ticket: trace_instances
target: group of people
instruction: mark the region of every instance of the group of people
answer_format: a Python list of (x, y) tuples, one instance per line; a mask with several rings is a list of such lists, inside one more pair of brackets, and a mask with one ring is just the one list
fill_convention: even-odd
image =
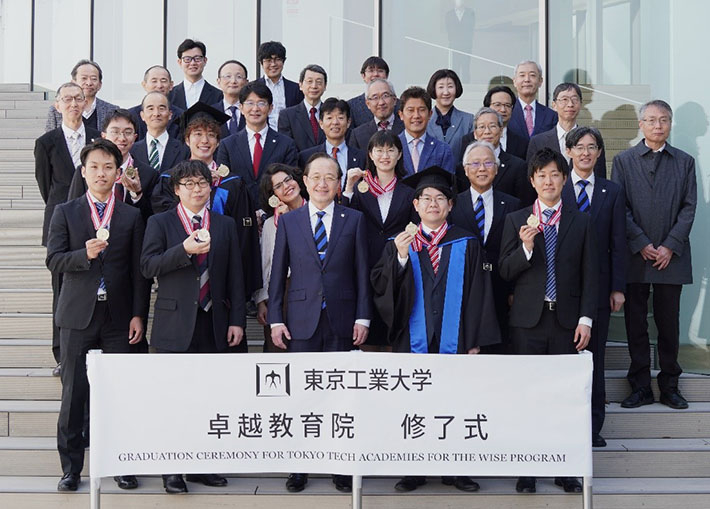
[[(94, 347), (110, 352), (148, 352), (146, 327), (152, 281), (158, 281), (150, 348), (158, 353), (246, 352), (245, 325), (250, 306), (265, 330), (264, 350), (297, 352), (365, 350), (449, 354), (573, 354), (587, 348), (593, 353), (592, 445), (606, 446), (601, 433), (605, 414), (604, 357), (610, 314), (624, 308), (631, 363), (628, 374), (632, 393), (621, 403), (626, 409), (652, 403), (647, 306), (651, 288), (658, 336), (660, 402), (675, 409), (689, 406), (678, 390), (679, 305), (682, 285), (691, 282), (689, 235), (695, 214), (696, 184), (693, 158), (668, 144), (673, 109), (661, 99), (648, 102), (638, 111), (642, 141), (614, 157), (608, 181), (603, 137), (596, 128), (576, 125), (584, 96), (575, 82), (556, 85), (550, 109), (535, 99), (544, 77), (537, 63), (525, 60), (514, 69), (513, 86), (492, 86), (475, 115), (453, 106), (464, 90), (458, 75), (448, 68), (434, 72), (426, 88), (411, 86), (397, 96), (385, 60), (373, 55), (360, 68), (365, 92), (349, 100), (324, 98), (328, 74), (319, 64), (304, 67), (296, 84), (282, 75), (286, 52), (281, 42), (264, 42), (257, 51), (264, 76), (249, 82), (246, 66), (232, 59), (219, 66), (215, 88), (203, 78), (207, 57), (205, 44), (186, 38), (176, 52), (185, 79), (175, 87), (169, 71), (159, 64), (146, 70), (142, 84), (146, 92), (141, 104), (126, 110), (98, 99), (103, 73), (97, 63), (82, 59), (72, 70), (71, 81), (59, 86), (44, 135), (35, 142), (36, 178), (46, 205), (43, 234), (54, 293), (54, 351), (63, 388), (57, 438), (63, 473), (58, 490), (76, 491), (85, 456), (88, 388), (84, 355)], [(167, 493), (187, 492), (185, 480), (221, 487), (228, 481), (218, 474), (188, 475), (173, 474), (162, 477)], [(464, 476), (441, 479), (463, 491), (478, 491), (478, 482)], [(289, 492), (304, 490), (308, 474), (294, 473), (285, 482)], [(403, 477), (394, 487), (409, 492), (424, 484), (425, 477)], [(522, 476), (515, 485), (518, 492), (536, 492), (536, 479)], [(583, 489), (575, 478), (556, 478), (555, 483), (570, 493)], [(134, 475), (115, 478), (124, 490), (139, 485)], [(350, 477), (333, 476), (336, 489), (350, 491)]]

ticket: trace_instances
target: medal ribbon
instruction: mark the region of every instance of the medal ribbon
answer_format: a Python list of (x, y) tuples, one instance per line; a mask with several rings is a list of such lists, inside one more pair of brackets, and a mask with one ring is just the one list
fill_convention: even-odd
[(369, 185), (369, 191), (376, 197), (389, 192), (393, 191), (397, 182), (397, 178), (396, 177), (391, 181), (383, 188), (379, 182), (379, 177), (373, 177), (368, 169), (365, 173), (364, 178), (365, 182)]
[[(278, 228), (278, 222), (280, 214), (279, 215), (278, 209), (274, 209), (274, 222), (275, 228)], [(306, 205), (307, 202), (304, 198), (301, 205), (301, 207)]]
[[(192, 227), (192, 222), (191, 218), (181, 203), (176, 206), (177, 213), (182, 224), (184, 229), (188, 236), (194, 231)], [(209, 209), (205, 208), (202, 224), (203, 229), (209, 230), (210, 226), (210, 214)]]
[(533, 213), (537, 218), (539, 222), (538, 229), (542, 233), (544, 226), (554, 226), (560, 222), (562, 205), (558, 208), (550, 218), (549, 222), (545, 222), (543, 216), (541, 207), (538, 199), (536, 199), (533, 205)]
[(448, 227), (448, 223), (444, 223), (437, 231), (432, 232), (431, 240), (427, 240), (424, 236), (421, 222), (419, 228), (412, 243), (412, 247), (415, 252), (420, 252), (423, 246), (432, 247), (436, 247), (446, 234)]
[(111, 194), (108, 201), (103, 215), (103, 219), (100, 219), (97, 209), (91, 196), (87, 190), (86, 197), (89, 205), (92, 222), (96, 231), (109, 225), (114, 210), (115, 202), (115, 196), (113, 192)]
[[(218, 168), (218, 166), (214, 158), (208, 166), (211, 172), (216, 172)], [(211, 187), (214, 188), (218, 187), (221, 183), (223, 177), (219, 176), (215, 183), (214, 177), (212, 180)]]

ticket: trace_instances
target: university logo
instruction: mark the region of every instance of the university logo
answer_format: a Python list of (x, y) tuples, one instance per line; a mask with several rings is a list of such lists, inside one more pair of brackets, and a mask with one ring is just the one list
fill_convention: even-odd
[(285, 397), (290, 396), (290, 365), (287, 363), (256, 363), (256, 397)]

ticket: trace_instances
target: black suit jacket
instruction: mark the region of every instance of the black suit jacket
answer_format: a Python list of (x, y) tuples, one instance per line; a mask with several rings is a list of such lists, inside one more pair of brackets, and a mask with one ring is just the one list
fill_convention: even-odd
[[(199, 98), (199, 102), (210, 105), (220, 101), (223, 99), (223, 92), (218, 88), (217, 88), (205, 81), (202, 91)], [(187, 110), (187, 105), (186, 101), (184, 83), (182, 82), (171, 90), (168, 96), (171, 105), (174, 105), (183, 110)]]
[[(594, 228), (589, 215), (563, 205), (557, 238), (555, 255), (557, 318), (560, 326), (574, 331), (581, 315), (596, 319), (598, 304), (598, 258)], [(531, 206), (507, 215), (504, 226), (499, 263), (500, 276), (506, 281), (514, 283), (514, 298), (509, 317), (510, 327), (531, 328), (539, 323), (543, 310), (546, 281), (546, 262), (544, 237), (542, 231), (535, 236), (532, 257), (527, 261), (519, 235), (520, 229), (532, 212)]]
[[(172, 113), (171, 121), (168, 125), (167, 130), (170, 136), (174, 138), (180, 139), (180, 129), (179, 125), (176, 121), (182, 114), (184, 110), (176, 106), (171, 104), (169, 109)], [(140, 104), (133, 107), (128, 110), (136, 123), (138, 136), (136, 141), (144, 140), (147, 132), (147, 126), (140, 116), (141, 108)]]
[(140, 256), (144, 232), (144, 223), (138, 210), (121, 202), (116, 202), (110, 225), (110, 236), (106, 250), (94, 260), (88, 261), (85, 242), (96, 237), (87, 199), (83, 196), (56, 207), (51, 221), (47, 247), (46, 264), (50, 271), (63, 274), (63, 281), (54, 317), (57, 327), (82, 330), (88, 327), (95, 308), (100, 280), (103, 275), (106, 286), (112, 324), (116, 329), (127, 330), (131, 319), (136, 315), (147, 321), (151, 282), (140, 274)]
[(310, 114), (302, 100), (300, 103), (282, 110), (279, 115), (278, 122), (278, 132), (287, 136), (293, 139), (299, 152), (325, 142), (326, 137), (322, 129), (318, 126), (318, 136), (315, 140), (310, 120)]
[(546, 131), (555, 127), (558, 121), (558, 116), (556, 112), (537, 101), (536, 102), (533, 134), (529, 136), (525, 122), (523, 108), (520, 103), (520, 100), (515, 100), (510, 119), (508, 123), (508, 134), (512, 131), (522, 138), (528, 139), (535, 135)]
[[(366, 151), (369, 143), (370, 138), (378, 129), (378, 127), (374, 120), (371, 121), (359, 126), (351, 132), (349, 143), (351, 145)], [(391, 130), (393, 134), (398, 135), (404, 130), (404, 124), (395, 112), (394, 121)]]
[(523, 160), (526, 160), (529, 138), (521, 136), (515, 132), (507, 128), (505, 152), (506, 152)]
[[(157, 277), (159, 286), (157, 299), (155, 303), (151, 345), (164, 350), (180, 352), (188, 350), (193, 335), (198, 307), (198, 298), (200, 285), (196, 257), (187, 255), (182, 244), (187, 237), (176, 208), (150, 217), (148, 222), (141, 260), (141, 269), (144, 276), (150, 278)], [(245, 326), (245, 300), (239, 244), (234, 219), (213, 212), (210, 216), (211, 247), (208, 256), (208, 265), (212, 311), (213, 332), (218, 352), (227, 349), (227, 326)]]
[[(525, 160), (529, 161), (535, 153), (541, 149), (546, 147), (551, 149), (558, 153), (561, 153), (557, 137), (556, 125), (554, 128), (545, 132), (535, 135), (530, 139)], [(594, 173), (597, 178), (606, 179), (606, 161), (604, 151), (602, 151), (594, 167)], [(572, 168), (572, 162), (570, 159), (570, 171)]]
[[(61, 126), (48, 132), (36, 139), (34, 151), (35, 163), (35, 175), (42, 198), (46, 204), (44, 215), (42, 239), (42, 245), (46, 246), (49, 227), (54, 208), (57, 204), (64, 203), (67, 199), (70, 185), (76, 169), (74, 165)], [(100, 137), (100, 133), (90, 128), (85, 127), (86, 140), (87, 144)]]
[[(231, 120), (221, 126), (220, 135), (220, 139), (223, 139), (231, 135), (227, 126)], [(223, 112), (229, 115), (224, 108), (224, 102), (225, 101), (221, 100), (211, 105), (211, 107)], [(246, 124), (244, 115), (240, 114), (237, 129), (237, 133), (245, 128)]]
[[(304, 100), (304, 96), (300, 88), (298, 83), (289, 80), (284, 77), (283, 79), (284, 83), (284, 92), (286, 103), (286, 108), (296, 105)], [(262, 83), (266, 84), (265, 77), (262, 76), (256, 80)]]
[[(625, 292), (626, 286), (627, 257), (625, 197), (620, 186), (606, 179), (595, 177), (594, 190), (591, 197), (590, 217), (596, 232), (597, 247), (599, 267), (598, 290), (599, 308), (610, 308), (609, 296), (612, 291)], [(566, 182), (562, 192), (563, 207), (576, 208), (576, 198), (571, 177)]]
[(232, 172), (242, 178), (247, 186), (252, 203), (256, 204), (260, 203), (259, 196), (258, 183), (267, 166), (272, 163), (282, 163), (293, 166), (297, 166), (298, 160), (298, 153), (293, 140), (269, 128), (267, 134), (257, 175), (255, 177), (248, 140), (248, 133), (246, 129), (228, 137), (221, 142), (218, 149), (216, 159), (217, 164), (226, 164)]
[[(164, 171), (173, 167), (178, 163), (190, 158), (190, 149), (185, 143), (173, 137), (169, 137), (159, 169), (159, 171)], [(136, 163), (153, 168), (149, 165), (149, 153), (147, 143), (145, 139), (135, 143), (130, 152)]]

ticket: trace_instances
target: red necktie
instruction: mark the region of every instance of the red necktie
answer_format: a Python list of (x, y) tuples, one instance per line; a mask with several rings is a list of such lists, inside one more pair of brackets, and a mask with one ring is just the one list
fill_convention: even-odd
[(253, 154), (253, 168), (255, 179), (258, 175), (263, 149), (260, 142), (261, 134), (259, 133), (254, 133), (255, 142)]
[(317, 111), (315, 107), (310, 108), (310, 121), (312, 129), (314, 142), (318, 143), (318, 123), (316, 117), (316, 111)]
[(386, 121), (380, 121), (378, 124), (379, 130), (387, 130), (389, 125), (389, 121), (385, 120)]

